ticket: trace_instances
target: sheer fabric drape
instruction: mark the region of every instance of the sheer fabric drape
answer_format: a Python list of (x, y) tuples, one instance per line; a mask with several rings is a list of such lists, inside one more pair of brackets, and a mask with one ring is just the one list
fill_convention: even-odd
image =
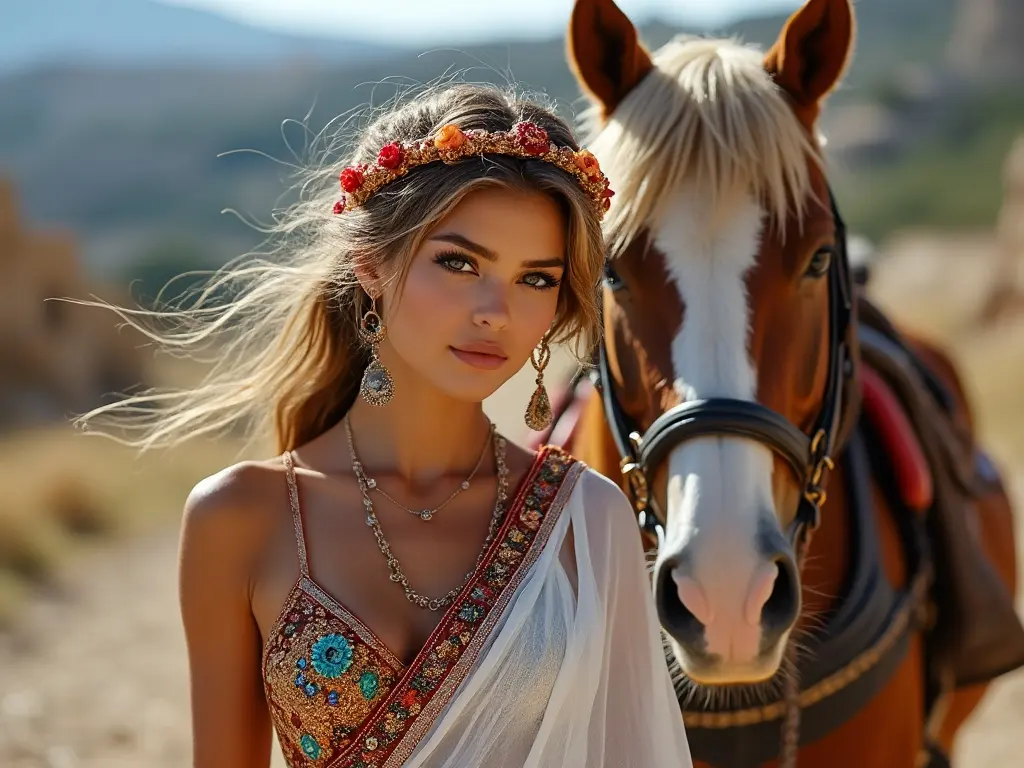
[(563, 493), (560, 517), (544, 550), (516, 592), (465, 681), (404, 765), (414, 768), (464, 768), (480, 766), (539, 768), (688, 768), (692, 765), (680, 712), (668, 674), (636, 526), (628, 503), (616, 485), (588, 468)]

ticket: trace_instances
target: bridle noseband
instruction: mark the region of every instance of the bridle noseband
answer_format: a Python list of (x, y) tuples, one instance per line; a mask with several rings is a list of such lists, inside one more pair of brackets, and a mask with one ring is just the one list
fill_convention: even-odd
[[(832, 458), (842, 417), (845, 387), (854, 372), (848, 339), (852, 313), (851, 278), (847, 252), (846, 229), (833, 195), (829, 189), (830, 202), (834, 219), (836, 245), (827, 276), (829, 283), (829, 365), (822, 407), (809, 436), (782, 415), (755, 402), (729, 398), (714, 398), (684, 402), (659, 415), (645, 432), (620, 404), (615, 392), (604, 338), (599, 345), (598, 375), (605, 413), (621, 459), (620, 466), (642, 530), (662, 543), (666, 518), (650, 488), (652, 473), (677, 445), (697, 437), (720, 435), (748, 438), (764, 444), (787, 461), (803, 484), (801, 502), (788, 533), (792, 546), (802, 548), (820, 521), (820, 510), (825, 500), (824, 482), (826, 472), (834, 467)], [(625, 289), (609, 261), (605, 264), (605, 285), (614, 291)]]

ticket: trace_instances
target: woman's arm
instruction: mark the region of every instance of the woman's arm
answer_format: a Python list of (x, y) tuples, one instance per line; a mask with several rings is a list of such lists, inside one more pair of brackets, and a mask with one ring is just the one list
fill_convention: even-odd
[(193, 738), (193, 764), (195, 768), (265, 768), (269, 765), (271, 728), (262, 683), (260, 633), (250, 608), (250, 589), (253, 553), (251, 529), (252, 510), (245, 501), (252, 493), (257, 467), (232, 467), (197, 484), (186, 502), (181, 539), (179, 570), (179, 595), (189, 660)]

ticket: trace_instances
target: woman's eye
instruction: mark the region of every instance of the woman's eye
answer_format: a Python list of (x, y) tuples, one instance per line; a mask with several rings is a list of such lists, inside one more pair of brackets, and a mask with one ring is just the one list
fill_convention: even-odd
[(551, 288), (558, 285), (559, 281), (552, 276), (541, 273), (532, 273), (527, 275), (523, 278), (523, 282), (532, 287), (537, 288)]
[(437, 259), (437, 262), (450, 271), (463, 273), (473, 271), (473, 265), (468, 259), (458, 256), (442, 256)]
[(820, 248), (815, 254), (810, 261), (804, 276), (815, 278), (819, 278), (825, 275), (828, 271), (834, 254), (832, 247)]

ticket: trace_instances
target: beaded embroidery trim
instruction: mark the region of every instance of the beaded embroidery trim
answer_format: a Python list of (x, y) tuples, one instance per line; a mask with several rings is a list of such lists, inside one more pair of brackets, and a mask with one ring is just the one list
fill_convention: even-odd
[(292, 458), (286, 454), (285, 465), (289, 478), (289, 494), (300, 551), (300, 576), (274, 626), (263, 654), (263, 676), (266, 697), (286, 762), (292, 768), (330, 767), (367, 768), (400, 765), (410, 754), (470, 670), (488, 636), (532, 564), (540, 554), (569, 492), (583, 465), (559, 449), (548, 447), (538, 456), (478, 570), (407, 669), (375, 634), (309, 577)]
[(586, 467), (582, 462), (576, 461), (566, 470), (563, 480), (558, 484), (555, 499), (539, 521), (535, 519), (531, 510), (525, 509), (528, 521), (539, 523), (536, 538), (491, 610), (481, 624), (471, 642), (437, 690), (436, 694), (424, 707), (416, 721), (409, 727), (404, 737), (381, 768), (399, 768), (412, 754), (472, 668), (483, 647), (521, 583), (542, 552), (579, 477)]
[(492, 154), (540, 160), (553, 164), (574, 178), (590, 198), (599, 219), (603, 219), (614, 193), (595, 156), (586, 149), (575, 150), (565, 146), (560, 147), (549, 141), (548, 134), (542, 127), (530, 122), (519, 122), (508, 132), (465, 131), (453, 124), (442, 126), (433, 136), (414, 142), (391, 142), (380, 149), (375, 162), (347, 167), (340, 173), (339, 180), (344, 195), (334, 206), (334, 214), (340, 214), (363, 205), (375, 192), (418, 166), (438, 161), (453, 163), (468, 157)]
[(332, 768), (382, 768), (403, 762), (470, 670), (496, 620), (510, 600), (516, 588), (540, 553), (560, 510), (554, 503), (559, 490), (577, 461), (559, 448), (547, 447), (539, 459), (540, 463), (523, 489), (477, 573), (434, 631), (415, 661), (391, 690), (388, 697), (354, 737), (351, 746), (328, 765)]

